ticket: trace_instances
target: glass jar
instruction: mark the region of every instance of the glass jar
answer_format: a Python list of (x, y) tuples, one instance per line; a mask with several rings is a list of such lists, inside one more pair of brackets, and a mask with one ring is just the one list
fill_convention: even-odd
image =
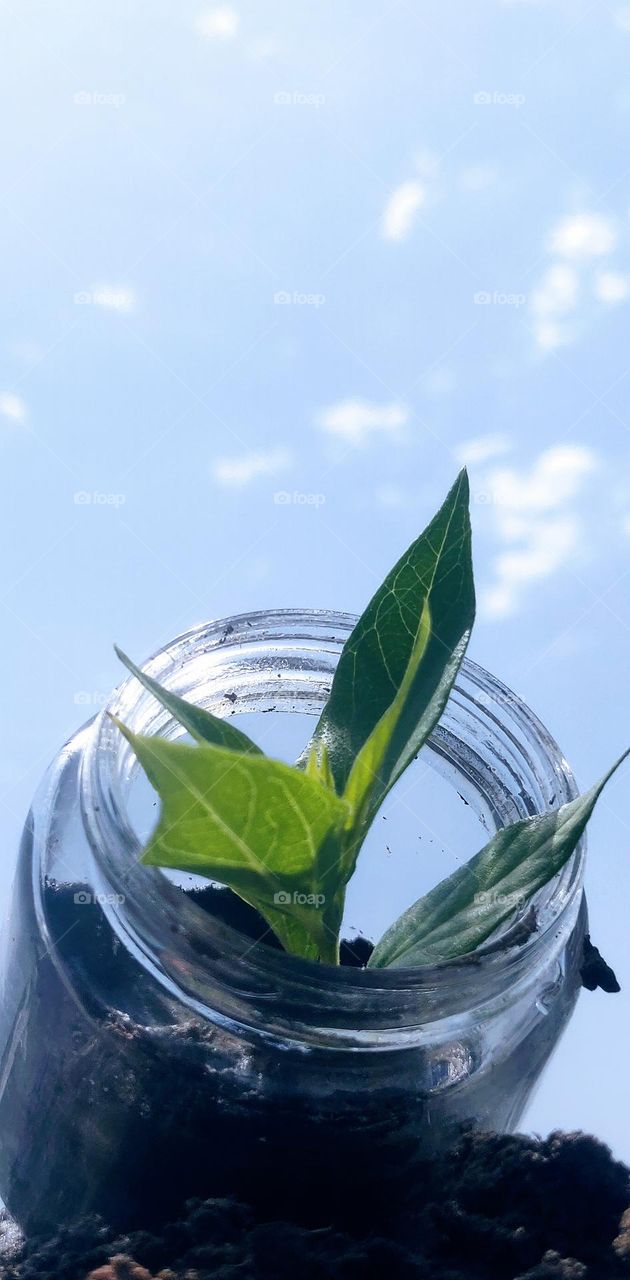
[[(92, 1210), (119, 1226), (174, 1213), (186, 1197), (237, 1195), (268, 1212), (342, 1221), (350, 1178), (354, 1200), (388, 1216), (420, 1162), (456, 1139), (464, 1128), (513, 1129), (577, 999), (585, 916), (582, 886), (584, 842), (560, 875), (537, 896), (537, 929), (518, 944), (509, 932), (464, 960), (418, 969), (367, 970), (314, 965), (255, 942), (204, 912), (171, 876), (137, 863), (149, 799), (138, 794), (140, 772), (130, 747), (103, 711), (67, 742), (44, 779), (26, 824), (1, 968), (0, 1191), (19, 1224), (33, 1232)], [(221, 714), (264, 713), (274, 733), (322, 710), (340, 651), (356, 619), (336, 612), (288, 610), (245, 615), (197, 627), (161, 650), (145, 667), (161, 684)], [(561, 804), (576, 794), (571, 772), (552, 739), (523, 703), (482, 669), (466, 661), (440, 725), (405, 778), (418, 768), (431, 791), (442, 785), (452, 832), (459, 821), (482, 821), (490, 833), (514, 819)], [(182, 730), (134, 678), (115, 691), (108, 708), (136, 732), (177, 736)], [(377, 860), (365, 901), (387, 898), (383, 867)], [(456, 855), (469, 857), (488, 835)], [(407, 885), (405, 906), (419, 895)]]

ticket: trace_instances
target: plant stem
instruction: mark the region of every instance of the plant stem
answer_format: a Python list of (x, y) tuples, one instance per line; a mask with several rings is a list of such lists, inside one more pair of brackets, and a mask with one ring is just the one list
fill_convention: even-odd
[(320, 962), (339, 966), (340, 958), (339, 939), (328, 930), (324, 930), (320, 945), (319, 952)]

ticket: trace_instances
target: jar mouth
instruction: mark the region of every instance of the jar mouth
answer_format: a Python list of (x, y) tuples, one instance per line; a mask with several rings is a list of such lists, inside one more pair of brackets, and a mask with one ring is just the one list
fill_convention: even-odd
[[(526, 978), (552, 938), (568, 937), (575, 924), (581, 900), (585, 839), (562, 871), (536, 896), (537, 930), (516, 947), (507, 932), (499, 945), (484, 945), (470, 956), (423, 967), (369, 970), (317, 965), (250, 940), (205, 912), (158, 869), (139, 864), (141, 846), (126, 809), (131, 782), (139, 766), (131, 748), (112, 721), (115, 715), (136, 733), (176, 736), (182, 729), (133, 676), (123, 682), (89, 728), (81, 772), (81, 808), (93, 856), (95, 884), (108, 904), (103, 908), (119, 938), (173, 995), (207, 1019), (304, 1045), (311, 1043), (382, 1048), (416, 1043), (424, 1035), (435, 1034), (435, 1022), (500, 998)], [(282, 710), (318, 711), (326, 697), (339, 653), (358, 619), (350, 614), (310, 609), (274, 609), (207, 622), (179, 636), (143, 664), (143, 669), (171, 690), (225, 716), (225, 688), (232, 680), (249, 709), (278, 696), (278, 673), (282, 673)], [(473, 797), (478, 789), (497, 829), (508, 821), (566, 803), (578, 793), (570, 768), (544, 726), (514, 693), (478, 665), (465, 659), (443, 718), (428, 743), (437, 756), (457, 763), (459, 779), (467, 776)], [(480, 759), (470, 747), (477, 733), (485, 755), (497, 765), (480, 774)], [(464, 744), (460, 726), (464, 725), (470, 742)]]

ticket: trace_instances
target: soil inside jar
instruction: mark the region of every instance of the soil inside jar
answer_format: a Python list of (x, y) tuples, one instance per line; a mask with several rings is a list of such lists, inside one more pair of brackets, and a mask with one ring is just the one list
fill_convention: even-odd
[[(256, 1207), (263, 1217), (280, 1201), (298, 1221), (310, 1203), (318, 1221), (323, 1187), (330, 1220), (349, 1221), (344, 1192), (350, 1165), (356, 1165), (354, 1209), (382, 1208), (381, 1181), (392, 1123), (402, 1106), (400, 1091), (364, 1097), (358, 1121), (355, 1097), (350, 1106), (345, 1078), (312, 1099), (294, 1081), (301, 1064), (288, 1052), (259, 1051), (251, 1081), (235, 1069), (233, 1043), (212, 1023), (174, 1009), (173, 1020), (165, 1018), (165, 996), (146, 983), (142, 969), (117, 938), (87, 886), (47, 884), (45, 898), (50, 931), (70, 985), (81, 992), (89, 1017), (78, 1007), (50, 954), (37, 964), (25, 1014), (29, 1041), (21, 1069), (10, 1073), (0, 1101), (0, 1172), (11, 1212), (26, 1232), (47, 1230), (82, 1213), (98, 1212), (115, 1228), (162, 1221), (179, 1213), (190, 1197), (235, 1196)], [(259, 915), (229, 891), (210, 886), (194, 893), (196, 904), (255, 941), (267, 930)], [(344, 941), (343, 963), (364, 966), (373, 948), (365, 938)], [(397, 1184), (406, 1163), (398, 1140), (392, 1152), (392, 1174)], [(269, 933), (265, 943), (280, 946)], [(103, 1024), (103, 1006), (110, 1011)]]
[[(14, 1069), (7, 1070), (0, 1100), (0, 1179), (10, 1210), (26, 1233), (43, 1233), (87, 1213), (99, 1213), (116, 1231), (175, 1219), (190, 1198), (232, 1197), (248, 1204), (262, 1221), (277, 1213), (309, 1228), (326, 1223), (341, 1229), (392, 1232), (427, 1159), (458, 1141), (474, 1115), (477, 1128), (509, 1127), (514, 1101), (533, 1085), (569, 1010), (560, 1004), (499, 1067), (461, 1079), (464, 1085), (431, 1102), (419, 1075), (422, 1065), (416, 1048), (399, 1050), (394, 1071), (390, 1054), (342, 1053), (257, 1042), (237, 1043), (231, 1030), (188, 1012), (158, 984), (147, 982), (144, 970), (116, 936), (86, 886), (48, 884), (45, 908), (60, 963), (45, 953), (36, 964), (24, 999), (23, 1032)], [(229, 892), (208, 887), (195, 895), (200, 906), (255, 940), (261, 936), (261, 919)], [(366, 939), (350, 939), (343, 947), (346, 964), (366, 962), (371, 948)], [(27, 966), (35, 918), (16, 940), (16, 973)], [(576, 968), (582, 935), (577, 935), (567, 964)], [(79, 1006), (72, 990), (79, 990), (85, 1007)], [(447, 1060), (434, 1068), (450, 1071)]]

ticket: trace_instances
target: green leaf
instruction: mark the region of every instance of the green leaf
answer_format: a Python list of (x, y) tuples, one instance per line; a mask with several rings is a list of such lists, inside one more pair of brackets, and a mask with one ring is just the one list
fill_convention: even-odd
[[(383, 797), (426, 740), (443, 711), (466, 648), (474, 618), (474, 601), (467, 475), (462, 471), (437, 515), (392, 570), (367, 607), (344, 647), (334, 677), (330, 696), (317, 725), (311, 745), (300, 761), (302, 768), (315, 746), (324, 747), (337, 792), (342, 795), (354, 770), (353, 793), (365, 800), (372, 776), (370, 808), (362, 814), (364, 822), (374, 814)], [(365, 748), (365, 757), (353, 764)]]
[(317, 742), (313, 740), (307, 749), (303, 764), (304, 771), (307, 776), (319, 781), (325, 786), (335, 792), (335, 785), (329, 762), (327, 749), (325, 742)]
[[(142, 854), (143, 863), (186, 870), (225, 884), (259, 910), (288, 949), (311, 957), (336, 955), (337, 939), (329, 937), (323, 914), (330, 845), (347, 816), (348, 805), (319, 782), (278, 761), (207, 744), (193, 746), (135, 734), (115, 720), (129, 742), (162, 802), (159, 821)], [(326, 848), (327, 866), (320, 865), (320, 851)]]
[(562, 868), (576, 848), (604, 786), (630, 752), (626, 752), (607, 774), (584, 795), (549, 813), (520, 821), (499, 831), (479, 853), (412, 906), (389, 928), (377, 945), (369, 961), (372, 967), (407, 967), (433, 964), (467, 954), (484, 942), (494, 930)]
[[(270, 930), (274, 932), (286, 952), (316, 961), (327, 957), (321, 953), (325, 950), (326, 941), (325, 937), (313, 934), (292, 911), (284, 913), (265, 899), (258, 899), (252, 894), (246, 895), (243, 892), (240, 896), (259, 912)], [(267, 931), (257, 940), (264, 941)]]
[(429, 601), (425, 598), (408, 664), (396, 696), (382, 716), (355, 759), (343, 794), (352, 807), (359, 820), (355, 825), (364, 825), (363, 810), (366, 799), (372, 797), (372, 807), (379, 804), (387, 784), (381, 773), (382, 765), (393, 737), (397, 723), (405, 707), (414, 680), (424, 656), (431, 637), (431, 619)]
[(118, 646), (114, 646), (116, 654), (127, 668), (140, 682), (174, 717), (198, 742), (206, 742), (235, 751), (263, 754), (258, 746), (245, 734), (233, 726), (230, 722), (215, 716), (206, 710), (188, 702), (164, 688), (155, 680), (138, 667), (133, 662)]

